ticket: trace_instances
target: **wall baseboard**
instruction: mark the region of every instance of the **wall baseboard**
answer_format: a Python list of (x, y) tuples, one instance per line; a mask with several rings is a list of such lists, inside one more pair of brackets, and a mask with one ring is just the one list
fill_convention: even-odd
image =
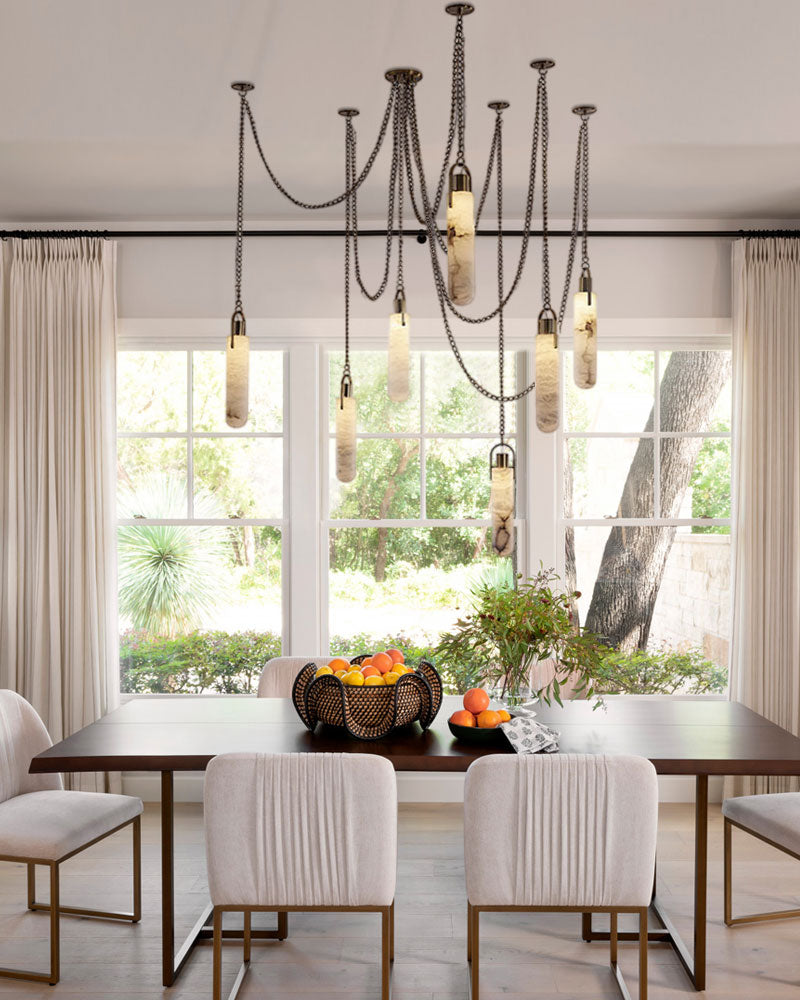
[[(439, 772), (397, 772), (398, 800), (403, 803), (456, 803), (463, 802), (464, 774)], [(123, 793), (138, 797), (147, 802), (160, 802), (160, 777), (149, 772), (124, 772), (123, 777)], [(659, 802), (664, 803), (694, 803), (695, 782), (692, 777), (667, 775), (659, 777)], [(194, 772), (176, 772), (174, 790), (175, 802), (203, 802), (204, 775)], [(709, 798), (712, 803), (721, 803), (723, 795), (723, 778), (712, 777), (709, 782)]]

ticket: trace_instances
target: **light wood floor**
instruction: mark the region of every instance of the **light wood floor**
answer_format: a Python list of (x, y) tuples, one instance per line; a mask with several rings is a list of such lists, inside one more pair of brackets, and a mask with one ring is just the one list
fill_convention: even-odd
[[(466, 997), (465, 910), (460, 806), (401, 806), (393, 1000), (461, 1000)], [(159, 832), (157, 808), (147, 806), (144, 827), (144, 918), (138, 927), (66, 917), (62, 921), (62, 980), (56, 988), (0, 981), (0, 997), (49, 998), (84, 996), (98, 998), (210, 997), (211, 948), (200, 946), (173, 990), (160, 987)], [(614, 995), (605, 945), (581, 942), (577, 915), (488, 915), (482, 916), (482, 980), (484, 997), (593, 1000)], [(378, 996), (379, 922), (374, 915), (292, 914), (289, 941), (254, 944), (253, 965), (242, 997), (289, 997), (293, 1000), (364, 1000)], [(715, 807), (710, 834), (709, 965), (707, 998), (800, 999), (800, 920), (727, 929), (722, 922), (722, 822)], [(800, 864), (742, 834), (734, 834), (736, 904), (739, 912), (800, 906)], [(123, 832), (64, 865), (62, 902), (121, 909), (129, 906), (129, 834)], [(47, 915), (25, 911), (25, 868), (4, 863), (0, 868), (0, 964), (45, 968)], [(693, 833), (691, 808), (667, 804), (661, 810), (659, 845), (660, 891), (681, 931), (690, 934)], [(179, 932), (187, 932), (206, 898), (200, 805), (177, 806), (176, 856)], [(669, 947), (650, 946), (650, 997), (655, 1000), (695, 997)], [(632, 991), (636, 986), (636, 956), (631, 947), (621, 946), (621, 962)], [(225, 987), (229, 989), (239, 961), (239, 947), (233, 943), (226, 947)], [(264, 927), (272, 917), (261, 915)]]

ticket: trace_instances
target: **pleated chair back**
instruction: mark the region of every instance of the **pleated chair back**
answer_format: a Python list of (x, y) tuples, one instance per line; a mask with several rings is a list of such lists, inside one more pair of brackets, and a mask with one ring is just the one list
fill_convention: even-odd
[(468, 901), (475, 906), (563, 907), (568, 906), (647, 906), (651, 898), (654, 874), (658, 799), (656, 771), (650, 762), (637, 756), (553, 755), (493, 755), (479, 759), (468, 769), (465, 790), (465, 864)]
[(20, 695), (10, 689), (1, 689), (0, 694), (0, 802), (31, 792), (64, 788), (59, 774), (44, 774), (32, 775), (28, 773), (32, 757), (53, 745), (43, 722), (33, 707)]
[(296, 676), (307, 663), (314, 662), (318, 667), (328, 664), (333, 657), (314, 657), (283, 656), (270, 659), (265, 665), (260, 675), (257, 696), (261, 698), (271, 697), (290, 698), (292, 694), (292, 689)]
[(215, 906), (316, 907), (390, 906), (394, 897), (396, 874), (397, 826), (397, 794), (394, 768), (386, 759), (370, 754), (224, 754), (211, 761), (206, 772), (205, 793), (206, 842), (210, 896)]

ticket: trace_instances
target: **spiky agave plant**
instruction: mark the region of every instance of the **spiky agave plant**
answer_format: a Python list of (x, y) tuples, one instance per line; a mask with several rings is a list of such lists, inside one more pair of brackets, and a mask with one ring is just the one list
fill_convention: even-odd
[[(214, 527), (142, 524), (120, 527), (118, 532), (119, 598), (120, 613), (131, 621), (133, 626), (153, 634), (172, 635), (197, 627), (204, 613), (210, 610), (218, 597), (219, 580), (225, 557), (225, 535)], [(119, 502), (120, 516), (127, 518), (168, 518), (185, 509), (185, 482), (177, 476), (159, 475), (121, 496)], [(207, 493), (194, 496), (195, 517), (207, 518), (224, 517), (213, 495)]]

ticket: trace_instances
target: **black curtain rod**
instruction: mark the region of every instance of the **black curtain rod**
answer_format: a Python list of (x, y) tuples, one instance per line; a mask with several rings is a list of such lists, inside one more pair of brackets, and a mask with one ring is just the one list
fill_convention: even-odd
[[(39, 238), (76, 238), (85, 237), (115, 239), (158, 238), (235, 238), (235, 230), (79, 230), (43, 230), (0, 230), (0, 238), (34, 239)], [(752, 230), (597, 230), (589, 232), (589, 238), (645, 239), (649, 238), (720, 239), (759, 238), (800, 238), (800, 229)], [(245, 229), (244, 237), (271, 238), (344, 238), (345, 230), (327, 229), (311, 230), (299, 229)], [(406, 239), (415, 239), (420, 243), (426, 243), (427, 237), (425, 230), (406, 230), (403, 234)], [(358, 237), (386, 237), (386, 229), (361, 229)], [(548, 236), (552, 238), (568, 238), (573, 234), (568, 230), (549, 230)], [(498, 229), (481, 229), (475, 234), (479, 237), (498, 237)], [(503, 235), (510, 238), (523, 236), (523, 231), (518, 229), (504, 229)], [(542, 237), (542, 230), (531, 230), (529, 236)], [(442, 235), (446, 237), (446, 230), (441, 230)]]

